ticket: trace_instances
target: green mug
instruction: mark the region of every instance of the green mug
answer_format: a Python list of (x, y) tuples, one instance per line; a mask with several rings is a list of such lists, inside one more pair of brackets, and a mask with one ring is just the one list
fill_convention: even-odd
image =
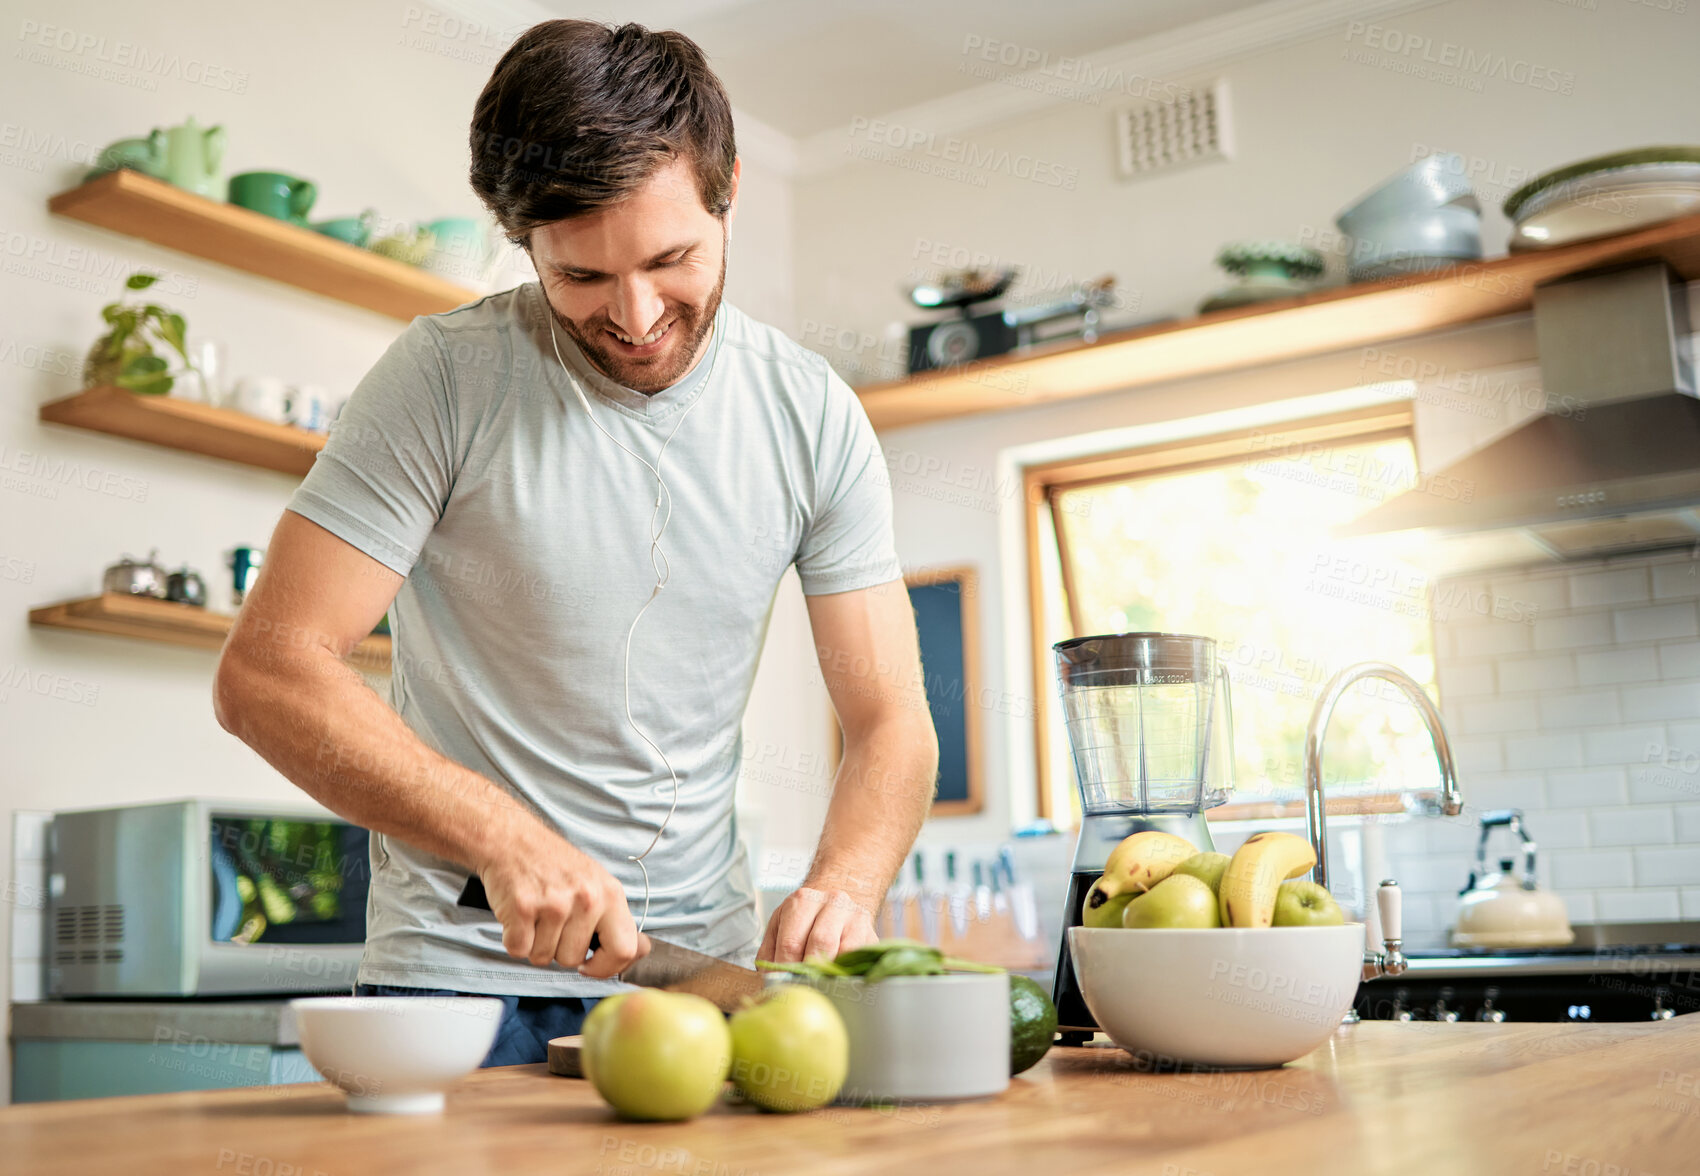
[(228, 197), (230, 203), (291, 223), (305, 224), (307, 214), (317, 196), (316, 187), (311, 181), (283, 173), (255, 171), (238, 174), (229, 180)]

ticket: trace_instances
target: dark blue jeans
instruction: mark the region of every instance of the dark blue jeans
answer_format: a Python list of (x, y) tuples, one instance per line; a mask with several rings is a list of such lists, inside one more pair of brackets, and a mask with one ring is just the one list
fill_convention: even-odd
[(597, 998), (563, 998), (508, 996), (400, 986), (356, 984), (356, 996), (487, 996), (503, 1001), (504, 1007), (496, 1038), (481, 1066), (486, 1067), (546, 1062), (547, 1044), (553, 1038), (578, 1034), (587, 1013), (597, 1003)]

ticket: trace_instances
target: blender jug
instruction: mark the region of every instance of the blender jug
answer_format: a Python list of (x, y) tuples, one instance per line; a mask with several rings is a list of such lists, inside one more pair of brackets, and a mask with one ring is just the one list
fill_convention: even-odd
[(1233, 785), (1231, 697), (1226, 667), (1218, 661), (1216, 642), (1209, 637), (1148, 633), (1076, 638), (1055, 645), (1062, 703), (1084, 813), (1088, 816), (1103, 814), (1194, 814), (1225, 801)]

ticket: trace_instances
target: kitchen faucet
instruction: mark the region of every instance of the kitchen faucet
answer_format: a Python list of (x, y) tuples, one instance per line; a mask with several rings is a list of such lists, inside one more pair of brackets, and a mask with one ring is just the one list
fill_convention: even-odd
[[(1342, 669), (1327, 683), (1312, 712), (1305, 740), (1305, 789), (1308, 835), (1316, 857), (1312, 880), (1327, 888), (1328, 876), (1325, 807), (1322, 788), (1323, 743), (1334, 708), (1350, 686), (1363, 679), (1377, 678), (1397, 686), (1416, 706), (1428, 730), (1439, 766), (1442, 784), (1439, 812), (1452, 817), (1463, 810), (1452, 751), (1440, 714), (1430, 698), (1413, 678), (1393, 665), (1381, 662), (1364, 662)], [(1366, 980), (1385, 975), (1397, 976), (1407, 969), (1401, 950), (1402, 942), (1399, 889), (1395, 880), (1383, 880), (1377, 894), (1384, 939), (1385, 952), (1365, 952), (1364, 973)]]

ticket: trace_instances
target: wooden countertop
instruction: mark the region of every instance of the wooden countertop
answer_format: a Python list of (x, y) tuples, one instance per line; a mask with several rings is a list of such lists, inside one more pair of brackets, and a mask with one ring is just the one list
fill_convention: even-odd
[(754, 1176), (779, 1173), (1068, 1174), (1083, 1173), (1212, 1176), (1325, 1173), (1520, 1176), (1678, 1176), (1700, 1170), (1700, 1014), (1662, 1023), (1457, 1025), (1369, 1023), (1343, 1029), (1325, 1046), (1285, 1069), (1233, 1073), (1143, 1074), (1113, 1046), (1057, 1049), (997, 1100), (942, 1106), (826, 1110), (794, 1117), (727, 1107), (684, 1125), (618, 1122), (586, 1083), (549, 1076), (542, 1065), (480, 1071), (452, 1089), (445, 1114), (426, 1118), (356, 1116), (345, 1113), (342, 1094), (322, 1084), (17, 1106), (0, 1110), (0, 1167), (9, 1174), (339, 1176), (372, 1173), (595, 1173), (601, 1176)]

